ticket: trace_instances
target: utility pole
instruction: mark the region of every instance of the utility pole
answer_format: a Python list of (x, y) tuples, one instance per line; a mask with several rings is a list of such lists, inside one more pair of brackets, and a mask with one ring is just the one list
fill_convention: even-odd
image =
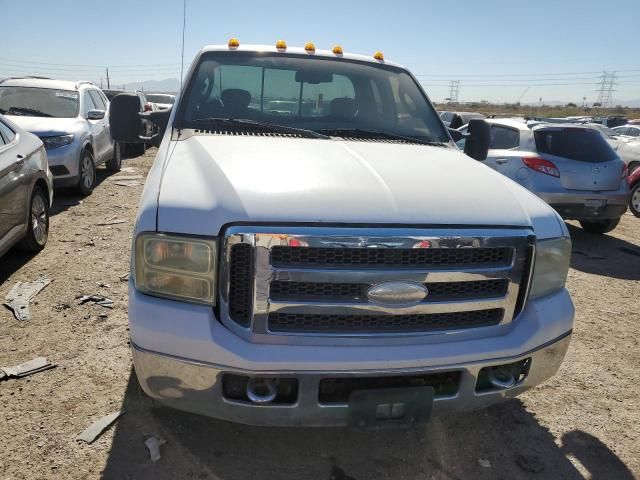
[(108, 90), (110, 88), (110, 84), (109, 73), (108, 67), (106, 67), (106, 74), (107, 86)]
[(451, 80), (449, 85), (450, 89), (449, 102), (458, 104), (458, 99), (460, 87), (460, 80)]
[(616, 79), (617, 77), (616, 72), (611, 72), (603, 71), (603, 73), (600, 77), (600, 87), (596, 91), (598, 94), (598, 98), (597, 102), (600, 104), (601, 108), (607, 108), (611, 106), (613, 95), (615, 85), (617, 84)]

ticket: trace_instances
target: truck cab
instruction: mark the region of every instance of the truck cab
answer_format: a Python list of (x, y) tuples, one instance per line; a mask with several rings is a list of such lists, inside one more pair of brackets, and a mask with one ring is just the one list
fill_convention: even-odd
[[(567, 227), (554, 210), (530, 192), (482, 164), (488, 148), (488, 128), (483, 120), (471, 120), (464, 153), (458, 149), (418, 81), (407, 69), (386, 60), (381, 52), (371, 56), (346, 54), (342, 49), (290, 48), (283, 41), (273, 46), (242, 45), (234, 38), (228, 44), (203, 48), (195, 59), (172, 109), (151, 114), (164, 130), (154, 141), (160, 146), (140, 202), (134, 236), (129, 297), (130, 336), (135, 371), (144, 392), (167, 406), (246, 424), (265, 425), (365, 426), (419, 421), (446, 412), (479, 408), (510, 398), (545, 381), (558, 370), (569, 344), (575, 311), (565, 286), (571, 247)], [(119, 94), (111, 103), (112, 131), (117, 141), (133, 142), (140, 132), (134, 102)]]

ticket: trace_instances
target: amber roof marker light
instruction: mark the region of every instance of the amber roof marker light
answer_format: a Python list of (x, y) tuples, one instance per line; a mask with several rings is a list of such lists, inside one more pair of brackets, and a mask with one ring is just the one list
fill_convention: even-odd
[(305, 51), (310, 54), (315, 53), (315, 46), (313, 42), (307, 42), (304, 47)]
[(285, 41), (283, 40), (278, 40), (275, 45), (277, 50), (285, 50), (287, 49), (287, 45)]
[(384, 56), (382, 52), (380, 51), (376, 51), (373, 56), (374, 58), (375, 59), (379, 61), (384, 61)]
[(228, 47), (231, 49), (239, 48), (240, 44), (237, 38), (233, 37), (234, 38), (229, 39), (228, 43)]
[(332, 52), (336, 55), (343, 55), (343, 50), (342, 46), (338, 45), (335, 45), (332, 50)]

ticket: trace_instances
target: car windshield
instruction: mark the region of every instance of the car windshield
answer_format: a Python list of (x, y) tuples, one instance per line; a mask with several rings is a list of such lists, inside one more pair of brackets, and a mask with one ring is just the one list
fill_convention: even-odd
[(0, 112), (10, 115), (40, 116), (45, 117), (72, 118), (77, 116), (79, 107), (78, 93), (74, 91), (20, 86), (0, 86)]
[(401, 68), (342, 59), (276, 54), (251, 54), (212, 52), (203, 56), (187, 88), (176, 122), (178, 128), (200, 128), (207, 122), (215, 123), (216, 119), (247, 119), (262, 123), (311, 130), (333, 136), (351, 136), (360, 135), (409, 137), (426, 142), (446, 143), (450, 140), (436, 112), (411, 76)]
[(175, 99), (172, 95), (156, 94), (146, 94), (147, 101), (149, 101), (155, 103), (160, 103), (173, 104), (175, 100)]

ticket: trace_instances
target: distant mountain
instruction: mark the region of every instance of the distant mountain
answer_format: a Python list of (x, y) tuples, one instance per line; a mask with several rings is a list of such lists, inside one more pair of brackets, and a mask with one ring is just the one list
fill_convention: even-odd
[(116, 89), (122, 89), (130, 91), (137, 90), (142, 90), (146, 92), (176, 93), (180, 87), (180, 83), (178, 79), (174, 78), (170, 78), (162, 80), (148, 80), (136, 82), (129, 82), (123, 85), (111, 84), (111, 88)]

